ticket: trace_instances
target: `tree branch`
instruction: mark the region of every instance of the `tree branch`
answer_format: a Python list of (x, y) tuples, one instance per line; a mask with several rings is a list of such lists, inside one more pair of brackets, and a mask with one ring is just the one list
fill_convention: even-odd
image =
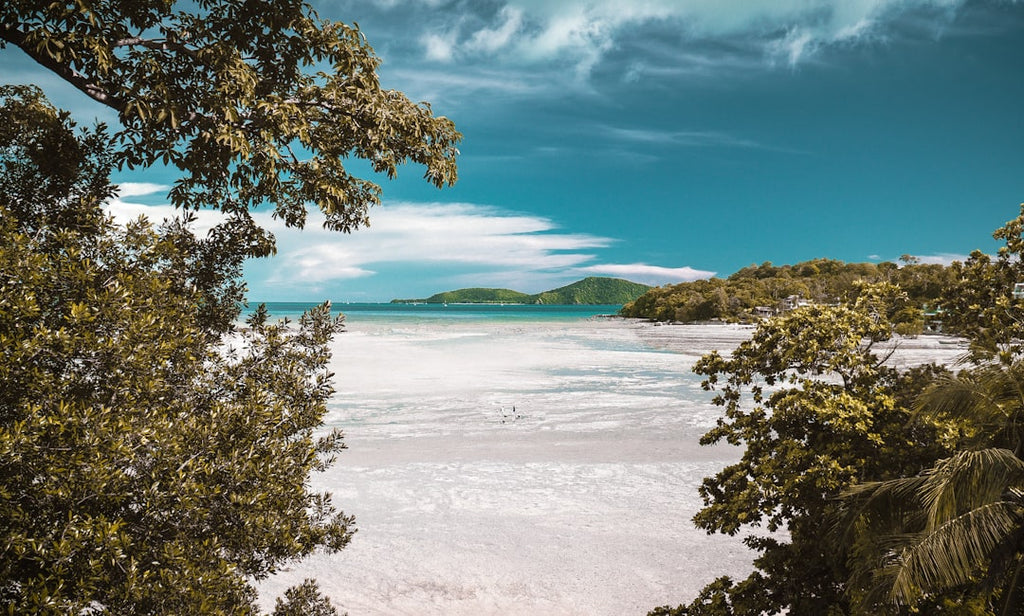
[(118, 40), (113, 43), (112, 47), (125, 47), (140, 46), (151, 50), (180, 52), (190, 57), (195, 58), (197, 54), (196, 50), (182, 43), (170, 41), (166, 39), (147, 39), (140, 37), (132, 37)]
[(120, 112), (124, 110), (125, 101), (109, 94), (107, 90), (89, 80), (86, 76), (70, 67), (55, 60), (51, 57), (40, 52), (28, 43), (29, 35), (23, 32), (12, 24), (4, 23), (0, 25), (0, 39), (16, 46), (37, 62), (50, 70), (94, 100)]

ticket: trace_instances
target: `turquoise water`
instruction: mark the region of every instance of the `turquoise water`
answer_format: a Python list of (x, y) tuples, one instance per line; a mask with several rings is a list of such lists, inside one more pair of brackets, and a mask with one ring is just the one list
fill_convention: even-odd
[[(344, 314), (348, 323), (393, 321), (412, 322), (487, 321), (571, 321), (591, 318), (600, 315), (616, 315), (622, 305), (513, 305), (475, 304), (402, 304), (380, 303), (333, 303), (331, 312)], [(272, 317), (296, 320), (302, 313), (319, 304), (300, 302), (267, 302), (266, 306)], [(253, 302), (248, 309), (243, 310), (243, 315), (250, 313), (258, 303)]]

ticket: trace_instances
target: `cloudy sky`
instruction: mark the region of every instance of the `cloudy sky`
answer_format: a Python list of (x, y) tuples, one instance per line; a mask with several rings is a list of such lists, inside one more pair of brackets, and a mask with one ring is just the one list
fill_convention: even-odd
[[(358, 23), (383, 60), (382, 81), (454, 120), (464, 135), (458, 186), (440, 191), (425, 184), (417, 167), (404, 167), (398, 180), (384, 183), (385, 204), (371, 212), (371, 228), (346, 236), (321, 230), (314, 219), (303, 234), (279, 233), (280, 255), (247, 267), (251, 298), (258, 300), (384, 301), (468, 286), (507, 287), (534, 293), (592, 275), (616, 276), (655, 285), (729, 273), (755, 262), (790, 263), (823, 256), (851, 261), (895, 260), (904, 253), (944, 262), (977, 248), (994, 250), (991, 231), (1017, 214), (1024, 197), (1024, 3), (990, 0), (320, 0), (313, 2), (322, 17)], [(160, 213), (168, 179), (137, 173), (117, 177), (124, 187), (115, 211)], [(49, 77), (15, 61), (0, 73), (49, 86)], [(56, 102), (84, 115), (90, 108), (72, 93), (46, 88)]]

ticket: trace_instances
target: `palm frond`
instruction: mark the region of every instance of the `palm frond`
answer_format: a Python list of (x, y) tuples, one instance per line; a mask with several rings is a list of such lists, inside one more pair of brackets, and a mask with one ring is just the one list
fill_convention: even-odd
[(971, 510), (953, 518), (929, 532), (897, 555), (891, 571), (885, 573), (893, 582), (890, 598), (897, 603), (910, 604), (922, 594), (922, 590), (935, 591), (950, 588), (969, 581), (985, 569), (989, 556), (1007, 539), (1014, 536), (1024, 520), (1024, 514), (1018, 501), (997, 501)]
[(989, 448), (985, 449), (962, 451), (940, 461), (925, 475), (925, 481), (920, 485), (919, 498), (927, 512), (927, 530), (932, 530), (967, 511), (999, 500), (1012, 488), (1024, 486), (1024, 462), (1007, 449)]
[(871, 529), (872, 534), (878, 537), (894, 533), (901, 529), (912, 525), (910, 518), (920, 518), (923, 510), (919, 494), (928, 477), (921, 475), (912, 477), (902, 478), (879, 482), (866, 482), (852, 486), (840, 494), (835, 512), (832, 516), (830, 534), (842, 544), (849, 545), (858, 525), (865, 524)]
[(1010, 366), (994, 363), (964, 370), (954, 375), (940, 377), (920, 395), (915, 406), (915, 412), (920, 415), (937, 419), (945, 418), (954, 420), (974, 429), (989, 442), (998, 442), (995, 437), (1002, 434), (1010, 434), (1016, 440), (1022, 432), (1020, 428), (1024, 423), (1024, 363), (1019, 362)]

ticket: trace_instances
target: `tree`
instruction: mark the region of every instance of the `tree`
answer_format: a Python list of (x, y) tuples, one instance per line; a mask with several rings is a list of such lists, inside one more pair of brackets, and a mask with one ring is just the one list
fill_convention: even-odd
[[(0, 612), (24, 614), (249, 614), (257, 611), (252, 584), (316, 549), (339, 550), (351, 539), (353, 519), (335, 510), (328, 495), (309, 489), (309, 474), (324, 468), (343, 446), (339, 432), (318, 432), (331, 388), (328, 341), (342, 326), (325, 305), (305, 316), (296, 327), (269, 323), (265, 310), (257, 309), (243, 331), (207, 318), (207, 307), (233, 294), (231, 260), (212, 285), (198, 286), (196, 242), (181, 220), (156, 228), (141, 220), (120, 228), (102, 213), (101, 204), (112, 192), (107, 175), (116, 157), (104, 127), (77, 133), (67, 114), (56, 111), (33, 88), (0, 88), (0, 528)], [(309, 587), (297, 590), (286, 605), (327, 606)]]
[[(425, 179), (438, 187), (455, 182), (459, 135), (451, 121), (377, 82), (378, 59), (356, 26), (322, 20), (300, 0), (169, 0), (48, 2), (17, 0), (0, 4), (0, 47), (16, 47), (94, 100), (116, 110), (120, 126), (112, 136), (102, 127), (76, 135), (67, 114), (55, 111), (34, 88), (0, 89), (0, 478), (0, 523), (7, 533), (0, 545), (0, 607), (12, 613), (250, 613), (255, 611), (251, 582), (316, 549), (339, 550), (350, 540), (352, 519), (334, 510), (327, 495), (310, 492), (307, 479), (342, 447), (339, 433), (317, 433), (330, 391), (327, 343), (341, 325), (325, 306), (305, 316), (296, 328), (270, 323), (259, 309), (240, 332), (234, 326), (245, 291), (240, 275), (243, 258), (273, 253), (274, 239), (252, 221), (252, 208), (268, 207), (289, 226), (303, 227), (309, 203), (324, 211), (327, 227), (347, 232), (367, 223), (367, 209), (381, 199), (379, 186), (348, 171), (344, 159), (365, 160), (373, 171), (393, 178), (405, 161), (425, 165)], [(111, 196), (110, 169), (163, 163), (181, 171), (169, 197), (185, 214), (157, 229), (142, 221), (121, 229), (104, 216), (99, 205)], [(333, 613), (314, 587), (306, 583), (288, 594), (277, 612)], [(222, 210), (225, 220), (203, 239), (191, 231), (192, 209)]]
[(329, 601), (323, 599), (314, 580), (305, 580), (301, 585), (288, 589), (285, 594), (285, 599), (277, 599), (275, 609), (272, 616), (337, 616), (337, 612)]
[(972, 596), (985, 613), (1018, 614), (1024, 611), (1024, 426), (1024, 351), (1020, 300), (1013, 297), (1013, 288), (1024, 273), (1019, 257), (1024, 250), (1024, 206), (1021, 215), (996, 231), (993, 236), (1006, 242), (995, 259), (975, 250), (966, 262), (952, 265), (953, 282), (942, 295), (946, 327), (971, 338), (970, 365), (956, 374), (937, 378), (916, 401), (919, 418), (942, 421), (954, 429), (956, 450), (918, 473), (904, 474), (885, 481), (865, 481), (847, 490), (840, 503), (841, 522), (836, 529), (844, 543), (873, 544), (872, 550), (855, 554), (851, 561), (852, 574), (870, 583), (866, 606), (912, 606), (923, 600), (940, 600), (955, 596)]
[[(725, 411), (715, 427), (701, 438), (702, 445), (724, 441), (744, 448), (740, 461), (705, 479), (699, 489), (705, 505), (693, 520), (702, 529), (733, 535), (751, 527), (763, 527), (772, 534), (750, 535), (744, 542), (759, 553), (752, 576), (738, 582), (723, 577), (708, 586), (691, 605), (661, 609), (654, 614), (717, 616), (786, 613), (793, 615), (850, 614), (854, 608), (848, 593), (847, 552), (830, 539), (828, 530), (838, 494), (859, 480), (891, 478), (920, 471), (947, 451), (932, 424), (908, 424), (913, 397), (932, 378), (933, 367), (899, 373), (874, 354), (873, 347), (891, 336), (890, 299), (899, 294), (889, 284), (862, 289), (854, 305), (809, 306), (763, 322), (728, 358), (714, 352), (699, 359), (693, 370), (705, 377), (704, 388), (719, 391), (713, 402)], [(786, 530), (788, 538), (773, 533)]]
[(321, 19), (301, 0), (203, 0), (188, 3), (163, 0), (53, 2), (34, 0), (16, 0), (0, 4), (0, 46), (13, 45), (96, 101), (117, 111), (122, 128), (115, 136), (114, 163), (118, 166), (169, 164), (182, 172), (170, 193), (171, 202), (184, 209), (215, 208), (230, 214), (220, 230), (220, 253), (259, 257), (273, 252), (273, 238), (253, 224), (250, 209), (267, 203), (288, 226), (303, 227), (307, 203), (315, 203), (327, 216), (327, 227), (347, 232), (367, 223), (367, 208), (380, 200), (380, 186), (351, 174), (342, 161), (350, 156), (368, 161), (374, 171), (394, 178), (399, 165), (409, 160), (426, 166), (425, 179), (439, 187), (456, 181), (456, 146), (461, 138), (450, 119), (434, 116), (426, 103), (414, 104), (398, 91), (381, 89), (376, 72), (380, 62), (357, 27)]
[(995, 231), (993, 237), (1005, 242), (994, 259), (981, 251), (973, 251), (965, 262), (953, 264), (951, 268), (952, 283), (946, 287), (939, 304), (943, 311), (943, 325), (947, 330), (964, 336), (971, 340), (973, 356), (977, 359), (986, 360), (994, 357), (1007, 364), (1013, 363), (1024, 351), (1024, 301), (1013, 296), (1015, 283), (1024, 282), (1024, 262), (1020, 259), (1024, 252), (1024, 203), (1020, 215)]
[(861, 555), (853, 563), (856, 573), (872, 581), (872, 604), (912, 605), (923, 597), (940, 597), (958, 588), (966, 588), (998, 609), (999, 614), (1019, 614), (1024, 608), (1021, 586), (1024, 581), (1024, 434), (1024, 416), (1024, 363), (1008, 365), (996, 361), (935, 380), (917, 402), (925, 416), (945, 419), (957, 426), (963, 448), (917, 475), (857, 485), (843, 497), (843, 531), (852, 536), (873, 535), (884, 548), (868, 560)]
[(773, 266), (769, 263), (743, 268), (724, 280), (715, 278), (654, 288), (636, 300), (625, 305), (621, 311), (622, 316), (687, 322), (715, 318), (737, 321), (756, 321), (755, 308), (759, 306), (776, 307), (786, 298), (793, 294), (818, 303), (832, 303), (855, 300), (860, 286), (866, 283), (896, 283), (904, 294), (897, 314), (889, 314), (901, 335), (918, 335), (924, 328), (922, 305), (935, 303), (948, 280), (947, 268), (940, 265), (906, 265), (900, 270), (893, 264), (883, 267), (868, 263), (846, 263), (829, 259), (816, 259), (794, 265)]

